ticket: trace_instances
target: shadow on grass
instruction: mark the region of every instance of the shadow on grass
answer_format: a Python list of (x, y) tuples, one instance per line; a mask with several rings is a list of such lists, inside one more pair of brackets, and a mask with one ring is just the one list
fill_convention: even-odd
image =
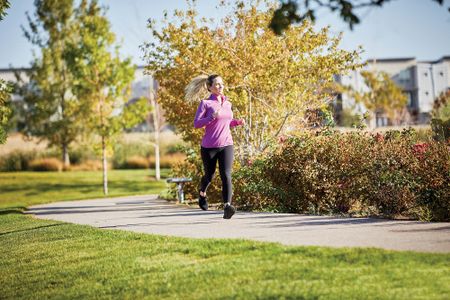
[(0, 215), (17, 214), (22, 214), (25, 210), (26, 208), (22, 206), (17, 206), (19, 207), (16, 207), (0, 208)]
[(43, 228), (53, 227), (55, 226), (68, 225), (66, 224), (61, 223), (57, 223), (55, 224), (43, 225), (41, 226), (24, 229), (16, 230), (0, 233), (0, 237), (1, 236), (18, 233), (23, 232), (31, 231)]

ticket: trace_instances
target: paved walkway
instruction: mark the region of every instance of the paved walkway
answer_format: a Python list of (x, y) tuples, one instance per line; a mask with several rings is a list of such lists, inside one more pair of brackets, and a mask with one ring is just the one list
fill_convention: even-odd
[(230, 220), (223, 220), (221, 211), (203, 211), (199, 209), (169, 203), (164, 200), (158, 200), (155, 195), (62, 202), (33, 206), (26, 212), (34, 215), (38, 218), (56, 220), (79, 224), (84, 224), (101, 228), (126, 230), (145, 233), (196, 238), (237, 238), (276, 242), (288, 245), (310, 245), (340, 247), (373, 247), (396, 250), (410, 250), (424, 252), (450, 252), (450, 223), (429, 223), (410, 221), (398, 221), (362, 218), (341, 218), (321, 216), (308, 216), (293, 214), (255, 213), (239, 212)]

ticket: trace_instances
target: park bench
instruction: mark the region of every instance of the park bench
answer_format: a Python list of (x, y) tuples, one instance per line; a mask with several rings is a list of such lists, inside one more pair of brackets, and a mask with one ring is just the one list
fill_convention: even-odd
[(179, 203), (184, 203), (184, 193), (183, 188), (185, 183), (190, 182), (193, 180), (190, 178), (168, 178), (167, 181), (169, 183), (176, 183), (177, 185), (177, 196)]

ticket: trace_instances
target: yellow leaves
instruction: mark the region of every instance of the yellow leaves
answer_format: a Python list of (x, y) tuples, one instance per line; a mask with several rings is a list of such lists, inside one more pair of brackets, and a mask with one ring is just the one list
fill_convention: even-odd
[[(283, 36), (276, 36), (268, 27), (274, 8), (264, 11), (257, 9), (262, 6), (254, 3), (248, 4), (238, 1), (229, 16), (225, 17), (217, 28), (213, 29), (204, 22), (196, 23), (189, 14), (177, 13), (174, 19), (153, 35), (159, 40), (159, 46), (148, 46), (146, 56), (148, 67), (163, 88), (160, 92), (160, 102), (167, 112), (168, 121), (175, 126), (190, 142), (198, 141), (202, 131), (194, 130), (192, 123), (197, 104), (184, 103), (183, 89), (191, 79), (201, 74), (220, 74), (228, 86), (226, 93), (231, 96), (236, 118), (245, 118), (247, 122), (246, 132), (253, 132), (254, 137), (245, 136), (242, 132), (238, 133), (235, 142), (240, 145), (252, 139), (252, 147), (257, 150), (262, 139), (272, 137), (285, 127), (293, 127), (306, 107), (316, 107), (327, 100), (329, 88), (333, 75), (342, 73), (358, 66), (358, 53), (345, 51), (337, 48), (341, 37), (329, 37), (327, 28), (316, 33), (309, 21), (289, 28)], [(271, 7), (272, 1), (261, 1), (267, 7)]]
[(357, 102), (363, 103), (365, 107), (373, 112), (377, 111), (377, 110), (385, 112), (392, 120), (398, 112), (400, 110), (407, 104), (407, 99), (400, 87), (397, 86), (387, 73), (379, 72), (361, 71), (361, 75), (363, 76), (365, 83), (369, 90), (366, 92), (357, 91), (347, 88), (350, 95), (354, 97)]

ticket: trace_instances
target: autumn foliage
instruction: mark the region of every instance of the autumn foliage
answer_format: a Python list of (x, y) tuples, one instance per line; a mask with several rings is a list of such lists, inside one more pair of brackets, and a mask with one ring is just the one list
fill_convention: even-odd
[(422, 142), (418, 141), (416, 133), (412, 130), (390, 131), (384, 134), (371, 134), (360, 132), (354, 132), (342, 134), (336, 132), (330, 135), (316, 135), (308, 133), (300, 137), (290, 138), (279, 144), (276, 151), (271, 155), (255, 160), (252, 164), (239, 169), (235, 174), (235, 200), (243, 209), (254, 210), (268, 210), (302, 213), (339, 213), (363, 216), (379, 216), (395, 218), (411, 218), (446, 221), (450, 220), (450, 159), (448, 144), (434, 141)]
[(198, 147), (204, 130), (194, 129), (193, 120), (198, 102), (185, 102), (184, 89), (191, 79), (201, 74), (220, 74), (228, 88), (226, 92), (232, 102), (235, 117), (246, 119), (246, 127), (234, 130), (235, 151), (241, 164), (251, 157), (266, 150), (270, 142), (285, 132), (303, 126), (305, 110), (319, 107), (331, 101), (334, 96), (330, 87), (336, 74), (342, 74), (359, 66), (359, 52), (338, 49), (341, 37), (331, 37), (327, 27), (316, 32), (308, 21), (291, 28), (282, 36), (275, 35), (268, 26), (277, 2), (267, 1), (252, 1), (248, 4), (238, 1), (234, 4), (221, 4), (223, 9), (231, 7), (231, 14), (220, 21), (203, 19), (199, 21), (193, 2), (187, 11), (175, 11), (172, 17), (167, 16), (162, 25), (149, 21), (149, 28), (157, 42), (144, 44), (143, 49), (148, 63), (147, 70), (160, 84), (158, 99), (165, 111), (169, 123), (173, 124), (186, 141)]
[[(233, 178), (234, 186), (234, 203), (242, 210), (263, 210), (302, 213), (340, 213), (352, 215), (371, 215), (416, 218), (428, 220), (450, 220), (449, 185), (450, 161), (446, 144), (432, 141), (422, 145), (411, 131), (395, 132), (374, 136), (360, 132), (341, 134), (329, 130), (302, 133), (308, 119), (308, 113), (321, 109), (334, 99), (334, 76), (359, 67), (359, 50), (349, 51), (339, 49), (340, 36), (332, 37), (327, 27), (316, 32), (308, 21), (291, 27), (281, 36), (275, 35), (268, 27), (277, 2), (263, 1), (252, 1), (248, 4), (238, 1), (230, 8), (231, 14), (220, 21), (198, 19), (193, 1), (188, 11), (176, 11), (161, 24), (150, 21), (148, 26), (157, 42), (142, 45), (147, 61), (147, 70), (159, 83), (158, 100), (164, 109), (169, 123), (173, 124), (187, 143), (186, 160), (173, 168), (174, 176), (193, 178), (193, 183), (185, 186), (186, 198), (196, 199), (203, 168), (199, 152), (203, 130), (194, 129), (193, 120), (198, 103), (185, 101), (184, 89), (193, 78), (202, 74), (220, 74), (228, 87), (226, 93), (232, 101), (235, 118), (245, 118), (246, 127), (234, 129), (233, 135), (236, 155)], [(221, 202), (220, 185), (218, 175), (208, 189), (209, 202)], [(379, 99), (372, 97), (367, 103), (379, 110)], [(400, 97), (398, 102), (403, 103), (405, 99)], [(396, 111), (396, 106), (386, 112)]]

